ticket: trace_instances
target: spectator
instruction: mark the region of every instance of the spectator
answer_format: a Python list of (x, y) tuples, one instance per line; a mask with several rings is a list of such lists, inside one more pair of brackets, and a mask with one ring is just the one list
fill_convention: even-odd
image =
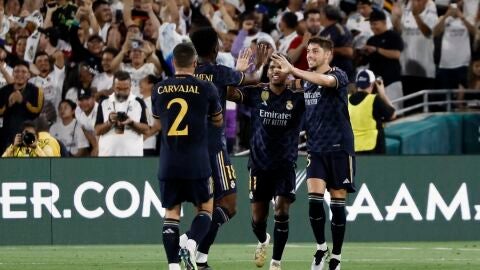
[(93, 81), (94, 76), (97, 74), (97, 70), (94, 67), (90, 66), (86, 63), (80, 63), (78, 66), (78, 75), (77, 80), (74, 81), (72, 86), (66, 91), (64, 99), (68, 99), (74, 102), (75, 104), (78, 100), (78, 96), (81, 89), (90, 89)]
[(113, 16), (111, 6), (110, 8), (109, 2), (102, 0), (98, 0), (94, 2), (93, 1), (92, 9), (94, 13), (99, 26), (100, 27), (99, 34), (102, 38), (104, 43), (108, 42), (107, 41), (107, 34), (111, 25)]
[[(405, 4), (396, 4), (392, 12), (392, 19), (395, 29), (400, 32), (405, 45), (405, 47), (401, 54), (400, 61), (402, 68), (402, 86), (404, 95), (408, 95), (424, 89), (434, 89), (435, 67), (433, 56), (434, 47), (432, 32), (438, 20), (435, 5), (430, 0), (412, 0)], [(406, 107), (420, 103), (420, 98), (404, 101)]]
[(114, 93), (100, 103), (95, 126), (96, 135), (99, 136), (99, 156), (143, 156), (143, 134), (148, 131), (148, 128), (145, 109), (145, 105), (142, 99), (137, 97), (131, 93), (131, 82), (130, 75), (126, 72), (120, 71), (115, 74), (114, 81)]
[(0, 88), (4, 86), (13, 82), (13, 78), (12, 76), (13, 70), (9, 65), (7, 62), (8, 54), (3, 44), (0, 44)]
[[(385, 143), (385, 137), (383, 129), (383, 123), (395, 119), (395, 110), (385, 92), (382, 80), (376, 80), (373, 72), (369, 69), (358, 72), (356, 80), (357, 92), (349, 96), (348, 101), (348, 108), (354, 136), (355, 150), (356, 154), (383, 154), (386, 152)], [(376, 94), (372, 93), (376, 88)]]
[(328, 4), (321, 12), (321, 23), (324, 28), (319, 35), (322, 37), (329, 38), (334, 43), (333, 58), (331, 62), (331, 66), (336, 66), (346, 72), (349, 77), (350, 81), (353, 81), (354, 75), (354, 70), (352, 61), (353, 57), (352, 36), (346, 27), (340, 23), (342, 19), (339, 9)]
[(65, 99), (60, 102), (59, 107), (59, 116), (60, 120), (53, 124), (50, 129), (50, 133), (57, 139), (63, 143), (66, 147), (71, 156), (89, 156), (89, 143), (83, 131), (81, 126), (75, 118), (75, 113), (76, 105), (72, 100)]
[(59, 156), (60, 151), (59, 150), (60, 148), (57, 141), (57, 148), (51, 148), (54, 143), (53, 138), (46, 137), (40, 140), (39, 132), (37, 132), (36, 126), (33, 121), (26, 121), (21, 124), (21, 133), (15, 134), (13, 142), (3, 153), (2, 157), (48, 157)]
[(77, 11), (77, 6), (73, 4), (67, 0), (57, 0), (57, 7), (50, 9), (52, 10), (51, 21), (46, 19), (44, 23), (44, 27), (47, 28), (53, 26), (59, 28), (60, 38), (66, 41), (70, 40), (68, 35), (69, 31), (69, 25), (74, 18)]
[(29, 82), (35, 85), (43, 90), (45, 101), (44, 105), (44, 109), (47, 108), (49, 102), (54, 109), (55, 107), (56, 115), (58, 115), (58, 107), (60, 102), (62, 98), (62, 92), (63, 84), (65, 77), (64, 56), (61, 51), (57, 51), (54, 53), (55, 61), (52, 68), (50, 61), (49, 55), (45, 52), (39, 51), (36, 55), (34, 59), (34, 64), (39, 73), (37, 76), (30, 78)]
[(272, 37), (268, 34), (263, 32), (259, 32), (259, 26), (256, 20), (254, 13), (248, 13), (244, 15), (242, 22), (242, 28), (239, 32), (232, 46), (231, 52), (234, 57), (238, 58), (242, 50), (251, 46), (253, 41), (261, 38), (269, 41), (269, 43), (273, 44), (273, 49), (276, 50), (276, 47)]
[(28, 64), (25, 62), (17, 62), (14, 67), (13, 72), (14, 83), (8, 84), (0, 89), (0, 117), (3, 117), (3, 135), (0, 141), (0, 152), (3, 152), (7, 145), (13, 141), (15, 136), (20, 132), (21, 124), (22, 123), (27, 120), (33, 120), (39, 115), (42, 110), (44, 101), (43, 91), (34, 85), (28, 82), (29, 74)]
[(292, 41), (288, 50), (288, 55), (295, 67), (304, 70), (308, 70), (307, 54), (306, 49), (308, 40), (313, 36), (318, 36), (322, 30), (322, 26), (320, 18), (320, 11), (317, 9), (310, 9), (305, 12), (304, 15), (307, 31), (302, 36), (298, 36)]
[(280, 31), (282, 35), (282, 37), (279, 41), (278, 52), (282, 54), (286, 55), (289, 47), (293, 40), (298, 36), (296, 30), (298, 23), (297, 17), (294, 13), (290, 12), (285, 12), (283, 14), (279, 24)]
[(104, 96), (104, 97), (108, 96), (113, 92), (112, 88), (114, 73), (113, 75), (112, 63), (113, 59), (118, 53), (118, 51), (112, 48), (106, 48), (102, 54), (102, 68), (103, 72), (95, 75), (91, 85), (92, 91), (97, 93), (97, 96)]
[(437, 88), (446, 89), (457, 89), (459, 86), (467, 88), (468, 67), (471, 60), (471, 45), (470, 36), (475, 36), (477, 30), (472, 22), (468, 21), (463, 14), (463, 0), (460, 0), (455, 3), (450, 5), (445, 15), (441, 17), (436, 25), (433, 29), (433, 35), (437, 37), (441, 36), (441, 49), (440, 60), (436, 76), (437, 80)]
[(78, 94), (78, 105), (75, 111), (75, 117), (77, 121), (89, 143), (91, 156), (98, 156), (98, 144), (97, 139), (95, 135), (95, 123), (97, 116), (98, 108), (98, 104), (94, 99), (92, 91), (88, 89), (81, 89)]
[[(153, 75), (148, 75), (140, 81), (140, 93), (146, 106), (145, 111), (147, 120), (147, 124), (151, 127), (153, 126), (154, 120), (152, 112), (152, 102), (151, 98), (152, 92), (154, 86), (159, 80)], [(143, 148), (144, 156), (158, 156), (159, 152), (157, 148), (157, 138), (158, 132), (152, 133), (147, 132), (144, 136)]]
[[(375, 10), (370, 15), (369, 19), (371, 28), (374, 35), (368, 39), (366, 46), (362, 47), (362, 52), (366, 57), (366, 61), (368, 64), (371, 71), (378, 76), (382, 77), (385, 87), (386, 94), (390, 100), (394, 100), (403, 96), (403, 93), (401, 79), (401, 67), (399, 59), (404, 46), (402, 38), (399, 34), (388, 28), (386, 20), (386, 16), (384, 12)], [(400, 103), (394, 107), (398, 109), (402, 107)]]

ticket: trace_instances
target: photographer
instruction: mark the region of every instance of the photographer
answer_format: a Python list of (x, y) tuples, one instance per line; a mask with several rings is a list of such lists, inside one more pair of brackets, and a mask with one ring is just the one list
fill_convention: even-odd
[(131, 93), (131, 79), (129, 73), (122, 71), (115, 73), (113, 87), (115, 92), (99, 104), (95, 128), (96, 135), (100, 137), (98, 143), (99, 151), (98, 156), (143, 156), (143, 134), (148, 131), (146, 112), (146, 106), (142, 99), (137, 97)]
[(33, 121), (25, 121), (22, 125), (22, 132), (15, 135), (13, 143), (6, 150), (1, 157), (45, 157), (54, 156), (54, 151), (50, 145), (43, 140), (39, 140), (39, 135), (37, 131), (36, 127)]
[(348, 108), (352, 127), (354, 135), (355, 150), (356, 154), (383, 154), (386, 152), (385, 145), (385, 138), (383, 128), (383, 123), (392, 120), (396, 117), (394, 108), (389, 98), (385, 93), (385, 88), (383, 82), (379, 76), (376, 80), (374, 73), (370, 70), (366, 69), (360, 71), (357, 75), (356, 80), (357, 92), (349, 96), (348, 101)]

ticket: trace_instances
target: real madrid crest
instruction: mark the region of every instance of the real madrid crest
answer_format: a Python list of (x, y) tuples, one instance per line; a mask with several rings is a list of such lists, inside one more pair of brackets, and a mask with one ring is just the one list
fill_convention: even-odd
[(286, 105), (286, 109), (288, 110), (292, 110), (293, 109), (293, 105), (291, 100), (287, 100)]
[(265, 102), (269, 99), (269, 92), (267, 90), (263, 90), (265, 91), (262, 91), (261, 96), (262, 101)]

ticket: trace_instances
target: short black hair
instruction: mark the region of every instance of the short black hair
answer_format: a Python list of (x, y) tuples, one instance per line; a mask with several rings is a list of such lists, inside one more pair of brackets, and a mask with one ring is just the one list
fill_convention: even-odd
[(62, 103), (66, 103), (71, 107), (72, 111), (75, 111), (76, 107), (77, 106), (75, 102), (69, 99), (64, 99), (59, 103), (58, 107), (59, 105), (59, 108)]
[(49, 57), (49, 55), (44, 51), (39, 51), (35, 56), (33, 63), (34, 63), (36, 62), (38, 57), (43, 56), (47, 56), (48, 59)]
[(307, 20), (309, 15), (312, 14), (320, 14), (320, 10), (316, 8), (311, 8), (313, 9), (308, 9), (308, 10), (304, 12), (304, 20)]
[(334, 51), (333, 50), (334, 46), (332, 41), (329, 39), (322, 37), (313, 37), (308, 41), (308, 45), (313, 43), (318, 45), (324, 50)]
[(287, 27), (291, 29), (295, 29), (298, 25), (298, 18), (295, 13), (291, 12), (287, 12), (283, 14), (281, 18), (281, 21), (285, 23)]
[(17, 67), (18, 66), (25, 66), (29, 71), (29, 67), (30, 67), (28, 63), (26, 61), (22, 60), (19, 60), (15, 61), (13, 68)]
[(114, 81), (116, 80), (123, 81), (130, 80), (131, 82), (131, 77), (129, 73), (125, 71), (120, 70), (120, 71), (115, 72), (114, 77)]
[(114, 56), (116, 56), (119, 52), (118, 50), (112, 47), (108, 47), (104, 49), (102, 53), (102, 55), (106, 53), (109, 53), (113, 55)]
[(146, 76), (142, 79), (145, 80), (150, 84), (155, 84), (159, 82), (161, 80), (158, 77), (152, 74), (150, 74)]
[(35, 128), (33, 129), (37, 130), (37, 126), (34, 121), (30, 120), (28, 120), (24, 121), (21, 125), (21, 129), (22, 131), (26, 128)]
[(213, 28), (209, 27), (203, 27), (191, 33), (190, 38), (197, 52), (200, 57), (205, 57), (215, 53), (217, 49), (218, 43), (218, 34)]
[(93, 2), (92, 6), (92, 10), (95, 12), (97, 8), (101, 6), (102, 5), (108, 5), (110, 4), (106, 1), (104, 0), (98, 0), (94, 2)]
[(180, 43), (174, 48), (173, 53), (173, 59), (175, 60), (176, 66), (182, 68), (186, 68), (191, 66), (195, 60), (196, 56), (196, 52), (194, 47), (193, 44), (189, 43)]

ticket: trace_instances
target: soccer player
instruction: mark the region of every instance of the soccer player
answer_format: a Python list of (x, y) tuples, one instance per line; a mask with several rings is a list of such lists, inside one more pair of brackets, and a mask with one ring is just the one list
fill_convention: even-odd
[[(236, 214), (236, 182), (235, 171), (230, 161), (226, 147), (225, 127), (218, 128), (209, 123), (208, 132), (210, 162), (212, 169), (212, 176), (214, 180), (214, 190), (215, 208), (212, 217), (212, 221), (210, 230), (205, 238), (199, 246), (197, 262), (200, 269), (211, 269), (207, 264), (209, 250), (214, 241), (220, 226), (229, 221)], [(258, 72), (253, 75), (248, 75), (242, 72), (248, 68), (249, 54), (245, 53), (239, 58), (240, 66), (237, 62), (237, 70), (222, 65), (216, 64), (216, 58), (219, 50), (218, 39), (218, 35), (213, 28), (201, 28), (191, 34), (191, 38), (199, 57), (198, 65), (195, 70), (195, 76), (200, 79), (211, 82), (215, 85), (218, 90), (223, 110), (225, 113), (227, 86), (237, 86), (258, 83), (261, 73)], [(258, 51), (257, 59), (259, 63), (256, 67), (257, 70), (263, 70), (263, 64), (261, 61), (266, 58), (266, 49)], [(186, 236), (182, 234), (181, 241), (182, 246)]]
[(264, 265), (266, 257), (266, 250), (270, 240), (270, 236), (266, 231), (270, 199), (275, 198), (274, 219), (274, 237), (273, 254), (269, 270), (280, 270), (282, 254), (288, 238), (289, 228), (289, 205), (295, 201), (295, 188), (296, 180), (295, 169), (298, 151), (298, 138), (305, 106), (303, 92), (296, 92), (286, 87), (287, 73), (280, 72), (281, 66), (273, 61), (269, 63), (267, 75), (270, 83), (236, 89), (229, 88), (228, 95), (229, 100), (244, 104), (252, 108), (252, 135), (249, 160), (250, 180), (249, 186), (252, 209), (252, 229), (259, 242), (255, 251), (255, 262), (258, 268)]
[[(198, 269), (196, 263), (196, 254), (197, 244), (201, 242), (209, 230), (213, 205), (213, 185), (209, 160), (207, 132), (207, 120), (215, 126), (222, 126), (223, 122), (222, 111), (217, 91), (213, 84), (198, 79), (193, 76), (196, 64), (196, 52), (191, 44), (181, 43), (174, 48), (173, 55), (173, 62), (176, 71), (175, 76), (161, 82), (155, 86), (152, 96), (153, 114), (156, 119), (154, 123), (154, 129), (161, 129), (161, 141), (159, 171), (158, 175), (160, 184), (162, 206), (166, 208), (166, 212), (163, 229), (163, 241), (169, 265), (169, 270), (180, 270), (179, 255), (184, 262), (187, 269)], [(192, 202), (197, 208), (198, 212), (191, 225), (189, 238), (186, 242), (185, 248), (179, 249), (179, 224), (181, 203), (185, 201)]]
[(340, 270), (341, 252), (344, 238), (346, 221), (345, 202), (348, 193), (355, 191), (353, 175), (355, 168), (353, 134), (349, 118), (348, 108), (347, 91), (348, 78), (345, 72), (338, 68), (329, 66), (333, 51), (333, 45), (330, 40), (319, 37), (314, 37), (309, 40), (307, 47), (307, 59), (310, 71), (305, 71), (295, 68), (283, 57), (279, 55), (272, 55), (273, 59), (282, 66), (282, 72), (290, 73), (303, 80), (304, 93), (306, 110), (305, 117), (305, 125), (307, 137), (308, 160), (307, 171), (307, 183), (309, 195), (309, 213), (311, 225), (317, 242), (317, 249), (311, 266), (311, 270), (318, 270), (323, 269), (329, 252), (325, 240), (325, 213), (323, 205), (325, 191), (327, 188), (331, 196), (330, 208), (332, 212), (331, 226), (333, 245), (332, 254), (329, 263), (329, 270)]

